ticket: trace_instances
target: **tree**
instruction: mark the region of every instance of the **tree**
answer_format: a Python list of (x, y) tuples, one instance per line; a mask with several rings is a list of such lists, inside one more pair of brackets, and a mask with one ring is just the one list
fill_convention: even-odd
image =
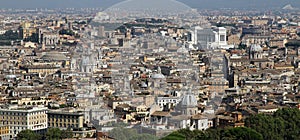
[(220, 128), (210, 128), (206, 130), (205, 133), (208, 139), (211, 140), (221, 140), (221, 139), (222, 132), (223, 134), (225, 130)]
[(69, 30), (63, 29), (59, 31), (59, 34), (62, 35), (67, 35), (74, 36), (76, 34), (71, 30)]
[(132, 136), (137, 135), (137, 132), (133, 129), (128, 129), (120, 127), (118, 128), (116, 128), (110, 131), (109, 134), (110, 136), (116, 139), (130, 140), (129, 139), (129, 137)]
[(230, 140), (234, 139), (235, 140), (263, 140), (263, 136), (261, 134), (250, 128), (244, 127), (240, 127), (236, 128), (232, 128), (225, 130), (224, 135), (225, 136), (222, 136), (224, 140), (226, 139)]
[(184, 134), (178, 132), (178, 131), (174, 131), (176, 132), (173, 132), (167, 136), (159, 140), (185, 140), (186, 138)]
[(245, 120), (245, 125), (255, 130), (263, 135), (264, 139), (280, 140), (283, 139), (296, 140), (300, 139), (300, 110), (298, 109), (294, 109), (286, 108), (284, 109), (280, 109), (273, 114), (275, 115), (268, 115), (260, 114), (249, 117)]
[(275, 121), (276, 123), (277, 121), (278, 125), (282, 124), (282, 121), (284, 120), (275, 120), (271, 115), (259, 114), (258, 115), (252, 116), (246, 119), (245, 121), (245, 125), (248, 127), (253, 129), (262, 134), (263, 134), (264, 139), (271, 139), (273, 140), (282, 139), (283, 135), (277, 127), (280, 127), (281, 129), (285, 126), (279, 126), (275, 125)]
[(48, 140), (59, 139), (62, 137), (62, 131), (58, 128), (49, 128), (47, 131), (46, 135), (46, 139)]
[(203, 131), (197, 130), (192, 131), (188, 129), (181, 129), (177, 131), (176, 131), (161, 139), (162, 140), (205, 140), (209, 138), (207, 136)]
[(62, 130), (62, 134), (61, 138), (73, 138), (73, 132), (69, 129), (65, 130)]
[(3, 35), (0, 35), (0, 40), (9, 40), (9, 41), (13, 40), (17, 40), (21, 39), (18, 33), (18, 32), (11, 30), (6, 31)]
[[(300, 139), (300, 110), (296, 108), (290, 109), (292, 108), (283, 108), (285, 109), (280, 109), (274, 113), (273, 117), (277, 119), (277, 120), (281, 120), (280, 123), (280, 128), (277, 129), (280, 129), (281, 134), (283, 134), (285, 139), (293, 140), (298, 139), (296, 140)], [(278, 122), (275, 122), (275, 125), (278, 125)]]
[(243, 50), (247, 48), (247, 45), (242, 43), (240, 43), (238, 47), (238, 49), (239, 49)]
[(26, 130), (22, 130), (22, 131), (18, 133), (17, 138), (19, 140), (38, 140), (42, 139), (41, 135), (35, 133), (34, 131), (28, 129)]
[(37, 43), (39, 40), (39, 34), (35, 33), (32, 33), (32, 35), (24, 39), (24, 41), (28, 41), (35, 42)]
[(197, 130), (192, 131), (188, 129), (183, 129), (176, 131), (161, 139), (162, 140), (264, 140), (262, 139), (271, 140), (300, 140), (300, 110), (296, 108), (295, 109), (287, 108), (283, 108), (285, 109), (280, 109), (273, 114), (274, 115), (259, 114), (248, 117), (245, 121), (245, 127), (233, 128), (211, 128), (205, 131), (201, 131)]
[(156, 136), (149, 134), (138, 134), (129, 138), (132, 140), (157, 140), (158, 138)]
[(132, 129), (119, 127), (117, 128), (116, 128), (110, 131), (109, 134), (112, 137), (118, 140), (118, 139), (125, 140), (156, 140), (159, 139), (155, 136), (148, 134), (138, 134), (136, 130), (134, 129)]

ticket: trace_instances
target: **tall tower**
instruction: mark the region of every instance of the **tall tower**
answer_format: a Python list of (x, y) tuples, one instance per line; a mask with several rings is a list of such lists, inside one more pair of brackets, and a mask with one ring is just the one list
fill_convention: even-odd
[(99, 35), (98, 33), (99, 37), (105, 37), (105, 27), (103, 26), (99, 26)]
[(92, 46), (88, 47), (89, 48), (83, 48), (84, 53), (82, 54), (81, 59), (80, 68), (81, 72), (92, 73), (96, 67), (96, 63), (95, 58), (93, 52), (91, 52), (91, 48), (90, 47), (93, 47), (93, 43), (89, 44)]

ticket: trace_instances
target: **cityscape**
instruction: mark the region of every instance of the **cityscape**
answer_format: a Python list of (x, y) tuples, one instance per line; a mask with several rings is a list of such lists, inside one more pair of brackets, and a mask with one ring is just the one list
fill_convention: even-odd
[[(77, 6), (68, 5), (69, 0), (61, 0), (63, 4), (52, 3), (45, 0), (49, 7), (40, 6), (43, 2), (35, 4), (31, 0), (22, 6), (23, 1), (13, 6), (11, 2), (4, 2), (0, 9), (0, 140), (230, 140), (300, 140), (300, 2), (285, 0), (277, 3), (276, 0), (259, 3), (255, 0), (248, 7), (235, 0), (228, 0), (227, 4), (208, 2), (204, 0), (201, 7), (201, 1), (185, 0), (132, 0), (104, 1), (89, 7), (83, 2), (74, 2)], [(92, 4), (92, 0), (86, 3)]]

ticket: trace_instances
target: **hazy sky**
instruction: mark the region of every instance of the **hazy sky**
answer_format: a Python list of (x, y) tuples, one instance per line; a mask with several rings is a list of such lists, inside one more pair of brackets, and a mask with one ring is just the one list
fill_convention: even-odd
[[(0, 8), (64, 8), (68, 7), (79, 8), (94, 7), (92, 8), (99, 7), (107, 7), (123, 0), (0, 0)], [(193, 8), (207, 9), (210, 8), (240, 8), (238, 7), (245, 8), (250, 7), (263, 8), (282, 7), (287, 4), (291, 4), (295, 7), (296, 7), (300, 8), (300, 0), (178, 0), (188, 5)]]

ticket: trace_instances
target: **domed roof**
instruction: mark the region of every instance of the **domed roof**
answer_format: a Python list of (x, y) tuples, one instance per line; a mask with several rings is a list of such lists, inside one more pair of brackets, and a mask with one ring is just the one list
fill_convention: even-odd
[(162, 68), (158, 67), (157, 73), (151, 75), (151, 78), (156, 79), (163, 79), (166, 77), (161, 73), (161, 69)]
[(149, 86), (144, 82), (142, 82), (141, 85), (142, 88), (147, 88)]
[(257, 44), (252, 44), (250, 48), (250, 51), (253, 52), (259, 52), (263, 51), (263, 50), (261, 46)]
[(68, 60), (68, 59), (64, 54), (57, 52), (48, 52), (42, 56), (41, 59), (46, 60), (50, 60), (59, 61)]
[(177, 48), (177, 53), (184, 53), (185, 54), (189, 52), (188, 49), (187, 50), (183, 44), (182, 47), (181, 46), (178, 50)]
[(150, 12), (154, 15), (158, 15), (170, 13), (168, 14), (180, 14), (183, 12), (190, 11), (191, 9), (190, 7), (180, 2), (173, 0), (127, 0), (116, 4), (105, 10), (105, 12), (113, 12), (122, 11), (130, 13), (135, 12)]
[(183, 96), (181, 103), (182, 106), (189, 107), (196, 107), (198, 105), (197, 100), (194, 94), (193, 94), (189, 92), (189, 93)]
[(164, 79), (166, 77), (162, 74), (153, 74), (151, 77), (154, 79)]

